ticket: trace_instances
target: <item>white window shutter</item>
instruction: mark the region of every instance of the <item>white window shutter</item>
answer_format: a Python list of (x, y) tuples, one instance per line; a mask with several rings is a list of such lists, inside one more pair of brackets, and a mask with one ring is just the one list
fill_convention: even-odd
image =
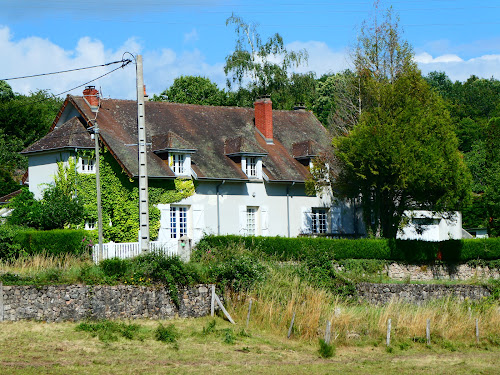
[(301, 233), (306, 234), (310, 234), (312, 231), (312, 208), (310, 207), (302, 207), (302, 220)]
[(243, 236), (247, 234), (247, 211), (246, 206), (239, 206), (239, 228), (238, 235), (242, 235)]
[(267, 206), (261, 206), (260, 210), (261, 212), (261, 235), (264, 236), (269, 236), (269, 219), (268, 217), (269, 215)]
[(160, 204), (157, 206), (161, 213), (160, 220), (160, 227), (158, 235), (158, 241), (162, 242), (166, 242), (170, 241), (170, 204)]
[(203, 236), (203, 233), (205, 225), (204, 214), (204, 206), (202, 205), (192, 205), (193, 230), (193, 240), (196, 244)]

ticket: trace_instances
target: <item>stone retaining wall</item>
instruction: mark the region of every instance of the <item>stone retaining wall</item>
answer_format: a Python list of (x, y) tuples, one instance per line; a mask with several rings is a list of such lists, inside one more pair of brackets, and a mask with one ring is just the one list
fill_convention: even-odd
[(67, 321), (76, 321), (84, 319), (114, 319), (118, 318), (133, 319), (139, 318), (162, 319), (171, 318), (175, 316), (186, 317), (197, 317), (204, 316), (210, 313), (211, 298), (211, 285), (200, 285), (193, 287), (179, 288), (179, 309), (174, 305), (167, 288), (162, 287), (146, 286), (70, 285), (32, 286), (4, 286), (0, 285), (0, 321), (12, 321), (30, 319), (50, 322)]
[(487, 279), (491, 278), (498, 279), (500, 278), (500, 271), (496, 268), (491, 269), (487, 267), (473, 267), (466, 264), (446, 265), (415, 265), (399, 263), (391, 263), (387, 268), (387, 273), (388, 277), (397, 280), (426, 281), (433, 280), (459, 280), (482, 279)]
[(450, 296), (456, 297), (457, 299), (462, 301), (466, 299), (476, 300), (491, 296), (490, 292), (486, 287), (467, 285), (450, 285), (428, 284), (383, 284), (361, 283), (356, 286), (358, 294), (361, 299), (373, 304), (384, 304), (389, 302), (393, 299), (398, 299), (407, 302), (420, 304), (429, 300), (443, 298)]

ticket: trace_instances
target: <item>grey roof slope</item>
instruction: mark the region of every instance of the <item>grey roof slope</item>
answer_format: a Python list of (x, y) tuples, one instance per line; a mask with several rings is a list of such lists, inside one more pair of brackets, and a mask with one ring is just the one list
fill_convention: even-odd
[(90, 133), (86, 130), (85, 126), (78, 117), (73, 117), (59, 127), (54, 129), (43, 138), (33, 144), (21, 152), (23, 154), (61, 149), (72, 149), (76, 148), (81, 149), (94, 149), (94, 143), (91, 139)]
[[(293, 157), (293, 145), (299, 142), (314, 141), (317, 151), (328, 152), (331, 141), (330, 135), (312, 113), (304, 111), (283, 111), (273, 110), (274, 144), (267, 144), (254, 125), (254, 108), (204, 106), (162, 102), (145, 102), (146, 126), (148, 141), (154, 144), (148, 148), (148, 171), (149, 177), (166, 178), (175, 176), (166, 162), (158, 155), (152, 152), (164, 148), (183, 148), (196, 150), (192, 155), (193, 168), (198, 178), (247, 180), (247, 178), (237, 163), (227, 155), (227, 147), (238, 152), (253, 152), (263, 155), (263, 164), (270, 181), (304, 181), (309, 175), (308, 169)], [(137, 143), (137, 106), (136, 101), (109, 99), (102, 101), (97, 117), (102, 139), (113, 155), (131, 177), (138, 176)], [(66, 100), (70, 102), (87, 121), (95, 117), (82, 97), (69, 95)]]

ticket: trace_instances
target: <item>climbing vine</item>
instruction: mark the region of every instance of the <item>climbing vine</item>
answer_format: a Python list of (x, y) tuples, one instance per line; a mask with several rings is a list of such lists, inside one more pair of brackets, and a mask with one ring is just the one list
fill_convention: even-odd
[[(100, 171), (103, 226), (103, 235), (105, 239), (117, 242), (137, 242), (139, 227), (139, 209), (138, 205), (139, 193), (137, 181), (129, 178), (106, 148), (100, 155)], [(192, 179), (174, 179), (176, 180), (149, 181), (149, 218), (150, 238), (157, 238), (160, 225), (160, 211), (155, 205), (160, 204), (175, 203), (194, 194), (194, 185)], [(92, 174), (77, 174), (77, 194), (84, 199), (85, 215), (85, 220), (97, 222), (96, 176)], [(78, 156), (89, 156), (82, 154)]]

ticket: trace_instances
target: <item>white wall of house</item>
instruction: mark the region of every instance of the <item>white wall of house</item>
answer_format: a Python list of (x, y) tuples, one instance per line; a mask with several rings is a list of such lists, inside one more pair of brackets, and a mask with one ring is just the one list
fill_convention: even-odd
[[(57, 163), (61, 161), (67, 166), (69, 158), (74, 156), (74, 152), (66, 151), (57, 151), (55, 152), (40, 153), (30, 155), (28, 160), (29, 160), (28, 172), (29, 178), (29, 190), (34, 193), (36, 199), (41, 199), (43, 195), (43, 191), (47, 188), (47, 185), (54, 183), (54, 177), (57, 173), (58, 169)], [(93, 171), (82, 171), (82, 158), (77, 158), (76, 168), (78, 173), (96, 173)]]
[(440, 213), (435, 213), (431, 211), (416, 210), (414, 211), (405, 211), (405, 216), (409, 217), (409, 223), (400, 230), (397, 235), (398, 239), (410, 240), (439, 241), (443, 241), (451, 239), (462, 239), (462, 218), (461, 213), (457, 211), (444, 215)]
[(29, 160), (28, 172), (29, 178), (29, 190), (34, 193), (36, 199), (42, 198), (43, 192), (46, 189), (47, 185), (54, 181), (54, 177), (57, 173), (57, 162), (62, 161), (67, 163), (70, 153), (67, 151), (57, 151), (59, 152), (43, 153), (30, 155)]
[[(307, 218), (313, 208), (324, 208), (327, 214), (327, 233), (338, 232), (354, 233), (354, 226), (349, 206), (344, 205), (331, 209), (332, 202), (331, 197), (327, 192), (320, 197), (312, 197), (305, 194), (304, 184), (278, 183), (266, 183), (261, 180), (253, 182), (210, 182), (198, 181), (195, 194), (177, 203), (169, 205), (159, 205), (161, 212), (161, 225), (158, 241), (168, 241), (172, 238), (171, 233), (170, 211), (172, 207), (186, 207), (188, 212), (187, 217), (188, 236), (196, 243), (205, 234), (227, 234), (246, 235), (250, 234), (249, 221), (249, 215), (255, 223), (255, 235), (270, 236), (288, 236), (295, 237), (303, 233), (310, 233), (311, 228)], [(219, 190), (219, 223), (217, 217), (217, 185)], [(248, 208), (254, 213), (248, 213)]]

